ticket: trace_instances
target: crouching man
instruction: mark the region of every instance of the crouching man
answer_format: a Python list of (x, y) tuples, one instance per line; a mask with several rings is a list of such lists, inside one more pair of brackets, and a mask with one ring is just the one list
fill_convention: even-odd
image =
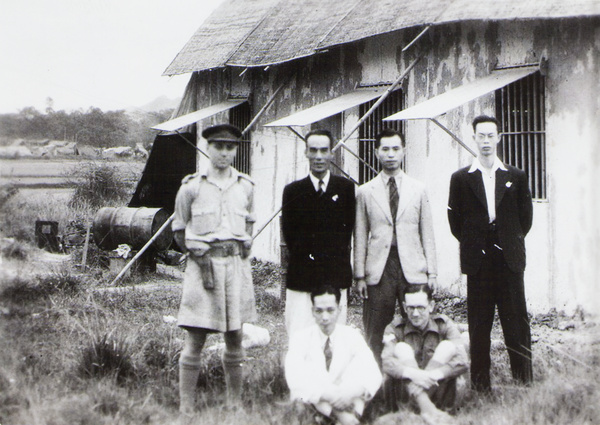
[(358, 424), (366, 403), (378, 390), (382, 381), (382, 375), (371, 351), (358, 330), (342, 324), (337, 324), (337, 319), (340, 312), (340, 289), (319, 285), (320, 289), (311, 293), (312, 312), (317, 324), (298, 331), (292, 335), (285, 361), (285, 377), (291, 393), (291, 399), (303, 403), (306, 408), (313, 411), (317, 416), (324, 415), (331, 418), (338, 424), (345, 425)]
[(410, 285), (405, 292), (403, 304), (408, 318), (397, 318), (387, 327), (384, 337), (384, 349), (382, 355), (382, 368), (388, 380), (385, 385), (388, 405), (393, 411), (408, 403), (416, 406), (425, 422), (438, 425), (455, 422), (447, 412), (453, 412), (456, 396), (456, 378), (467, 370), (467, 354), (458, 329), (455, 323), (445, 315), (432, 314), (434, 307), (431, 288), (427, 285)]

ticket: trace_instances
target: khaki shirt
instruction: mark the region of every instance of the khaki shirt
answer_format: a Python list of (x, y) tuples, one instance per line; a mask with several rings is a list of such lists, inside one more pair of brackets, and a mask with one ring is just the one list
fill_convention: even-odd
[(448, 363), (449, 372), (447, 377), (457, 376), (466, 371), (468, 363), (466, 351), (458, 327), (450, 318), (442, 314), (430, 316), (430, 320), (424, 330), (417, 329), (406, 319), (398, 318), (387, 326), (384, 335), (385, 347), (382, 353), (382, 368), (385, 373), (395, 378), (402, 378), (405, 366), (399, 359), (394, 356), (394, 347), (399, 342), (404, 342), (411, 346), (415, 354), (415, 358), (420, 369), (424, 369), (430, 360), (440, 342), (444, 340), (449, 340), (457, 345), (457, 353)]
[(173, 231), (185, 230), (186, 244), (188, 248), (196, 242), (207, 243), (228, 240), (249, 241), (253, 238), (247, 231), (247, 224), (255, 222), (253, 206), (253, 183), (249, 176), (231, 168), (232, 173), (231, 178), (224, 183), (216, 181), (209, 177), (206, 172), (185, 177), (177, 194), (175, 205), (175, 216), (172, 225)]

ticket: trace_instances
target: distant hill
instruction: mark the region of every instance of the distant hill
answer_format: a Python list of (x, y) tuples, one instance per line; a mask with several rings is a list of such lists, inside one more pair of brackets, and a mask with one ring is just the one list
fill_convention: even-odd
[(179, 105), (180, 99), (178, 98), (171, 99), (164, 95), (155, 99), (144, 105), (134, 108), (137, 111), (155, 112), (167, 109), (171, 109), (175, 108)]

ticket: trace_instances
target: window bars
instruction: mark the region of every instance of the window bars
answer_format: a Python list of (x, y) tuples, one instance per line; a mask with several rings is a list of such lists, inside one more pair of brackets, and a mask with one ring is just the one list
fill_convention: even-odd
[(545, 109), (545, 80), (539, 71), (508, 85), (496, 91), (496, 116), (501, 122), (503, 136), (498, 151), (500, 158), (506, 163), (524, 170), (527, 174), (533, 199), (543, 200), (547, 199), (546, 158)]
[[(404, 134), (404, 121), (399, 121), (383, 122), (382, 119), (404, 109), (404, 101), (402, 88), (392, 92), (367, 119), (359, 128), (359, 156), (375, 169), (380, 171), (381, 167), (375, 155), (375, 136), (384, 128), (392, 128)], [(359, 183), (362, 184), (370, 180), (377, 174), (364, 164), (360, 162), (359, 167)], [(375, 99), (359, 106), (359, 115), (363, 116), (378, 99)], [(405, 170), (405, 160), (403, 159), (400, 167)]]
[[(233, 165), (237, 170), (243, 173), (250, 174), (251, 168), (251, 132), (247, 132), (242, 139), (238, 148), (238, 151), (235, 159)], [(252, 119), (251, 107), (249, 102), (244, 102), (230, 109), (229, 114), (229, 121), (231, 125), (234, 125), (241, 130), (245, 129), (250, 123)]]

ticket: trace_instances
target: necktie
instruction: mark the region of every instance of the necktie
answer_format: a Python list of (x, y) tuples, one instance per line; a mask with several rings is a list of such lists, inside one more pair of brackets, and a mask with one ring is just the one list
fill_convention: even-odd
[(320, 179), (318, 184), (318, 188), (319, 188), (317, 192), (319, 196), (322, 196), (324, 193), (324, 184), (323, 180)]
[(398, 209), (399, 197), (397, 185), (394, 177), (390, 177), (389, 182), (388, 180), (389, 191), (390, 207), (393, 221), (395, 222), (396, 217)]
[(324, 352), (326, 367), (327, 370), (329, 370), (332, 358), (332, 352), (330, 342), (330, 338), (328, 337), (326, 341), (326, 343), (324, 347)]

